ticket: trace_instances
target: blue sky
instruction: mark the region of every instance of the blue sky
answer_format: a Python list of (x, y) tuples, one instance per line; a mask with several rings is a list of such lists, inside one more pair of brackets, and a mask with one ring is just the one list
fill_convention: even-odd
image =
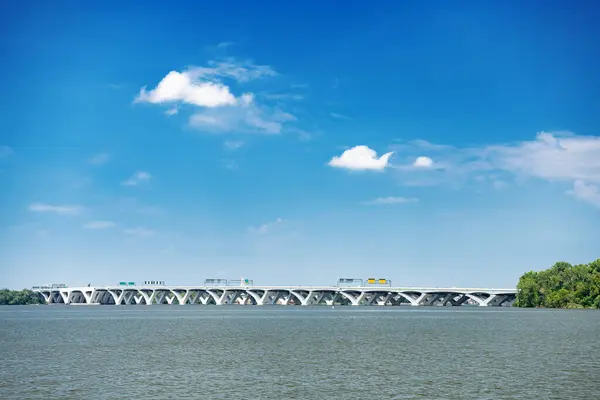
[(7, 56), (0, 65), (4, 94), (0, 101), (0, 287), (21, 288), (43, 283), (110, 284), (124, 280), (164, 280), (168, 283), (201, 283), (206, 278), (252, 278), (258, 284), (334, 284), (339, 277), (386, 277), (396, 285), (514, 287), (523, 271), (546, 268), (556, 261), (588, 262), (600, 256), (600, 89), (597, 5), (592, 2), (419, 2), (209, 2), (107, 1), (95, 4), (77, 1), (24, 1), (1, 5), (0, 50)]

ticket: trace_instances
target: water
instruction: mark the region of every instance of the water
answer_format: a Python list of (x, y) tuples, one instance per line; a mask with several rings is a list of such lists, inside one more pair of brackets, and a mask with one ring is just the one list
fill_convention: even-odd
[(0, 399), (56, 398), (133, 399), (143, 398), (270, 399), (566, 399), (600, 399), (600, 312), (580, 310), (531, 310), (479, 308), (444, 308), (312, 307), (194, 306), (0, 306)]

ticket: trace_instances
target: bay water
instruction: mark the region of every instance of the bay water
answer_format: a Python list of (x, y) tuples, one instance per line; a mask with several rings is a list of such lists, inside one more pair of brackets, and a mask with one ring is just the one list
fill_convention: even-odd
[(189, 305), (121, 306), (56, 306), (0, 306), (0, 399), (242, 399), (600, 399), (600, 312), (592, 310), (558, 310), (463, 307), (386, 307), (216, 306)]

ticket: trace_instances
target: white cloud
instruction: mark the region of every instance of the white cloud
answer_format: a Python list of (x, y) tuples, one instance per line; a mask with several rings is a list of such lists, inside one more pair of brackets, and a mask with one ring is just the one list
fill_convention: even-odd
[(128, 179), (122, 182), (121, 184), (125, 186), (135, 186), (141, 184), (141, 183), (149, 181), (152, 177), (149, 173), (142, 171), (137, 171)]
[(432, 166), (433, 166), (433, 161), (430, 157), (420, 156), (415, 159), (415, 160), (413, 164), (414, 167), (421, 168), (428, 168)]
[(141, 227), (137, 227), (139, 228), (135, 228), (125, 229), (123, 232), (128, 235), (138, 237), (149, 237), (154, 235), (155, 231)]
[(143, 86), (134, 102), (147, 102), (156, 104), (180, 102), (202, 107), (212, 108), (216, 107), (242, 105), (244, 101), (243, 96), (238, 99), (232, 93), (230, 87), (220, 81), (221, 78), (230, 78), (242, 83), (268, 76), (278, 75), (270, 66), (256, 65), (249, 61), (239, 63), (232, 58), (225, 61), (209, 61), (209, 67), (193, 67), (183, 72), (171, 71), (161, 80), (155, 88), (149, 91)]
[(43, 203), (34, 203), (29, 206), (29, 210), (35, 212), (50, 213), (54, 213), (60, 215), (77, 215), (83, 213), (84, 207), (77, 205), (51, 205)]
[(478, 147), (462, 148), (445, 145), (432, 144), (423, 140), (419, 140), (392, 146), (400, 157), (410, 159), (425, 150), (435, 156), (436, 161), (433, 168), (410, 168), (398, 167), (399, 177), (404, 184), (436, 184), (445, 183), (453, 185), (470, 181), (490, 184), (496, 188), (502, 188), (509, 177), (542, 179), (551, 182), (564, 182), (574, 186), (568, 193), (593, 204), (596, 199), (594, 189), (600, 182), (600, 136), (582, 136), (567, 132), (541, 132), (532, 140)]
[(195, 79), (212, 79), (227, 78), (235, 80), (242, 83), (267, 77), (273, 77), (279, 75), (274, 69), (267, 65), (257, 65), (250, 61), (239, 61), (233, 58), (229, 58), (219, 61), (212, 60), (208, 62), (209, 67), (193, 67), (188, 70), (191, 77)]
[(280, 134), (282, 131), (286, 122), (294, 121), (296, 119), (293, 115), (264, 106), (255, 105), (252, 99), (248, 97), (245, 105), (237, 107), (226, 107), (215, 109), (208, 109), (200, 111), (191, 116), (190, 121), (190, 126), (212, 132), (260, 133), (265, 134)]
[(15, 152), (14, 151), (11, 147), (5, 146), (0, 146), (0, 158), (2, 157), (6, 157), (11, 155)]
[(143, 87), (134, 102), (147, 102), (156, 104), (165, 103), (181, 102), (203, 107), (217, 107), (227, 105), (235, 105), (237, 100), (228, 87), (220, 83), (212, 82), (199, 82), (194, 80), (189, 72), (184, 72), (170, 71), (159, 83), (155, 89), (148, 91)]
[(237, 96), (232, 92), (235, 87), (225, 83), (225, 79), (237, 82), (237, 87), (246, 82), (278, 75), (270, 66), (256, 65), (250, 61), (240, 62), (230, 58), (223, 61), (210, 61), (206, 67), (192, 67), (182, 72), (170, 71), (152, 91), (143, 86), (134, 102), (144, 102), (158, 104), (172, 104), (176, 106), (166, 111), (166, 115), (172, 115), (181, 110), (176, 107), (180, 104), (191, 104), (193, 113), (189, 119), (189, 126), (209, 132), (263, 133), (277, 134), (282, 132), (286, 124), (297, 119), (275, 107), (257, 103), (253, 93), (243, 92)]
[(89, 164), (96, 165), (102, 165), (106, 163), (110, 160), (110, 155), (106, 153), (99, 153), (90, 158), (89, 163)]
[(328, 165), (339, 168), (344, 168), (352, 170), (382, 170), (388, 166), (389, 159), (394, 152), (389, 152), (378, 158), (376, 151), (371, 149), (368, 146), (360, 145), (344, 151), (340, 157), (335, 156), (329, 161)]
[(418, 202), (418, 198), (414, 198), (396, 197), (391, 196), (389, 197), (380, 197), (372, 200), (366, 201), (361, 204), (366, 205), (373, 206), (382, 205), (387, 205), (402, 204)]
[(598, 207), (600, 207), (600, 187), (596, 185), (587, 184), (580, 180), (576, 180), (573, 185), (573, 189), (566, 192), (567, 193), (581, 200), (589, 203)]
[(228, 150), (236, 150), (242, 147), (245, 143), (244, 141), (234, 141), (228, 140), (223, 143), (224, 147)]
[(256, 234), (263, 235), (270, 233), (278, 226), (285, 222), (285, 220), (281, 218), (277, 218), (276, 220), (268, 223), (263, 224), (257, 227), (253, 227), (249, 228), (249, 232), (252, 233)]
[(588, 136), (578, 136), (562, 132), (556, 133), (541, 132), (537, 135), (536, 140), (521, 142), (510, 145), (489, 146), (483, 149), (482, 156), (491, 163), (494, 167), (515, 173), (544, 179), (552, 181), (570, 181), (579, 180), (600, 183), (600, 137)]
[(117, 226), (115, 225), (117, 224), (111, 221), (92, 221), (83, 225), (83, 228), (87, 229), (96, 230), (102, 230)]

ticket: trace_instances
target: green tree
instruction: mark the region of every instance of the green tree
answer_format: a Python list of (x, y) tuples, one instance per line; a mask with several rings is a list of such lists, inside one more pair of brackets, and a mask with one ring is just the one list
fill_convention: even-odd
[(517, 301), (517, 305), (521, 307), (535, 307), (541, 304), (542, 295), (540, 288), (538, 273), (531, 271), (523, 275), (519, 281), (517, 286), (518, 292)]
[(0, 292), (0, 305), (21, 305), (40, 304), (44, 303), (43, 299), (41, 295), (28, 289), (24, 289), (20, 291), (14, 290), (2, 289)]
[(565, 262), (558, 262), (549, 269), (537, 272), (531, 271), (524, 274), (520, 277), (517, 287), (518, 291), (516, 305), (520, 307), (578, 308), (600, 308), (600, 258), (588, 264), (572, 265)]

